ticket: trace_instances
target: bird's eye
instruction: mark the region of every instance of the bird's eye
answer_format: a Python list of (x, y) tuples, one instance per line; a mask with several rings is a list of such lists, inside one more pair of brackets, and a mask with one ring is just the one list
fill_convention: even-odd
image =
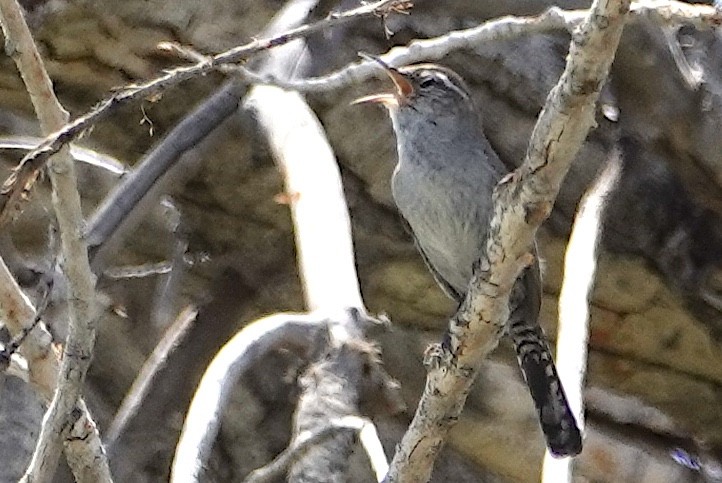
[(421, 88), (425, 88), (429, 87), (436, 82), (435, 81), (433, 78), (429, 77), (420, 82), (419, 87)]

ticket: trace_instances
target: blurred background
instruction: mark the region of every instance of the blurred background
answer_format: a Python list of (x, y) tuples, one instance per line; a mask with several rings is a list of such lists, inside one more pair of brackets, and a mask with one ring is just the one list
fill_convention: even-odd
[[(636, 18), (626, 29), (598, 109), (597, 121), (567, 178), (552, 215), (540, 233), (545, 292), (542, 323), (553, 340), (566, 243), (579, 200), (600, 171), (614, 145), (623, 151), (623, 172), (607, 206), (596, 284), (592, 298), (589, 364), (586, 388), (587, 444), (574, 469), (578, 481), (672, 482), (722, 481), (722, 144), (722, 43), (717, 33)], [(172, 322), (188, 307), (197, 307), (197, 318), (156, 377), (144, 402), (108, 447), (116, 482), (165, 481), (191, 394), (213, 354), (242, 326), (270, 313), (305, 310), (295, 257), (293, 229), (281, 177), (251, 114), (233, 106), (231, 115), (201, 141), (184, 152), (177, 168), (158, 183), (122, 235), (100, 247), (96, 265), (104, 309), (86, 391), (89, 406), (103, 436), (142, 365)], [(423, 350), (438, 338), (455, 308), (433, 281), (404, 229), (391, 199), (389, 181), (396, 158), (391, 125), (382, 109), (348, 105), (353, 98), (390, 87), (382, 80), (306, 96), (325, 128), (339, 162), (350, 212), (361, 288), (369, 312), (388, 314), (392, 328), (377, 337), (387, 370), (400, 381), (409, 413), (375, 418), (389, 456), (405, 428), (424, 384)], [(61, 102), (76, 117), (119, 87), (151, 78), (183, 61), (155, 47), (161, 41), (175, 41), (209, 54), (248, 42), (260, 33), (285, 2), (278, 0), (141, 0), (111, 1), (27, 0), (22, 3)], [(507, 340), (484, 365), (464, 413), (436, 467), (435, 481), (538, 481), (544, 447), (532, 405)], [(503, 161), (512, 167), (521, 163), (536, 116), (564, 67), (570, 36), (562, 32), (480, 45), (441, 60), (465, 77), (484, 119), (486, 134)], [(287, 447), (298, 389), (297, 378), (308, 362), (284, 350), (270, 353), (237, 383), (206, 473), (207, 481), (237, 481)], [(503, 15), (534, 15), (549, 7), (586, 8), (590, 2), (417, 0), (410, 15), (392, 15), (386, 25), (395, 34), (387, 39), (380, 18), (355, 21), (309, 38), (310, 76), (326, 74), (358, 59), (357, 51), (381, 53), (417, 38), (433, 37)], [(125, 106), (85, 135), (77, 144), (131, 168), (227, 79), (218, 72), (166, 91), (162, 96)], [(0, 234), (0, 253), (30, 297), (38, 297), (44, 274), (52, 270), (55, 246), (47, 180), (38, 186), (18, 219)], [(28, 459), (43, 411), (33, 391), (20, 380), (6, 375), (0, 399), (0, 463)], [(0, 55), (0, 135), (6, 142), (40, 134), (30, 102), (12, 59)], [(119, 180), (120, 174), (79, 162), (80, 188), (88, 218)], [(52, 298), (46, 317), (56, 338), (64, 338), (63, 305)], [(22, 157), (22, 150), (0, 149), (0, 172), (3, 180)], [(363, 454), (355, 455), (350, 481), (374, 481)], [(319, 2), (312, 18), (359, 5), (346, 0)], [(56, 481), (69, 481), (69, 472), (61, 468)]]

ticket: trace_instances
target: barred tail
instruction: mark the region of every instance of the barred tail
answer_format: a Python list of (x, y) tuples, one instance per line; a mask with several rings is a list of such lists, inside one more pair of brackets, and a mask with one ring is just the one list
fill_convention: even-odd
[(510, 320), (508, 329), (515, 348), (519, 364), (537, 410), (541, 427), (550, 451), (556, 457), (574, 456), (580, 453), (582, 448), (582, 438), (571, 410), (559, 377), (545, 336), (540, 326), (523, 320), (516, 321)]

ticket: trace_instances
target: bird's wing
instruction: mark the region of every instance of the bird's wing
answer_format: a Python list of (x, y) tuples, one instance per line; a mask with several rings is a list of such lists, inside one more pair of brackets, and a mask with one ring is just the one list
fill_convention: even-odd
[(410, 225), (406, 219), (400, 214), (402, 224), (407, 232), (412, 236), (414, 243), (424, 262), (427, 268), (431, 273), (437, 284), (447, 296), (458, 303), (462, 302), (464, 295), (455, 290), (439, 273), (432, 264), (421, 246)]

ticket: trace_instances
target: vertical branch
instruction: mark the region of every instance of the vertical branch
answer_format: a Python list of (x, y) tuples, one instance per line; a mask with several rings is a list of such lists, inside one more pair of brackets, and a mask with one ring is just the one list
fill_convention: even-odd
[[(309, 309), (330, 316), (330, 338), (327, 356), (311, 366), (301, 380), (302, 392), (294, 418), (294, 440), (306, 432), (315, 433), (332, 420), (358, 414), (360, 401), (371, 380), (382, 381), (381, 386), (389, 393), (393, 392), (390, 379), (379, 365), (375, 349), (364, 338), (365, 310), (360, 292), (351, 235), (351, 224), (338, 165), (323, 128), (313, 112), (299, 93), (286, 91), (277, 87), (257, 85), (250, 91), (246, 104), (254, 110), (260, 125), (267, 138), (275, 160), (283, 174), (294, 223), (299, 270), (305, 293), (306, 304)], [(291, 467), (288, 478), (291, 482), (346, 481), (349, 456), (353, 447), (353, 436), (347, 433), (337, 433), (322, 443), (312, 447)], [(299, 42), (273, 52), (263, 68), (266, 73), (286, 78), (290, 66), (296, 65), (306, 45)], [(287, 12), (300, 11), (307, 1), (294, 0), (287, 5)], [(270, 29), (278, 28), (285, 17), (280, 13)], [(376, 398), (391, 397), (381, 389)]]
[[(364, 312), (357, 279), (350, 235), (350, 223), (335, 158), (320, 124), (300, 94), (269, 86), (254, 86), (247, 101), (253, 108), (268, 139), (275, 158), (284, 176), (294, 222), (299, 268), (305, 291), (306, 304), (311, 309), (331, 316), (331, 337), (328, 357), (312, 366), (301, 380), (303, 390), (294, 419), (294, 439), (307, 431), (314, 432), (329, 420), (358, 413), (363, 367), (369, 353), (358, 350), (361, 346), (352, 342), (363, 337), (348, 309)], [(327, 440), (308, 449), (304, 456), (292, 466), (288, 481), (304, 482), (327, 481), (345, 481), (347, 464), (354, 438), (346, 432), (334, 434)]]
[[(82, 236), (83, 221), (72, 158), (66, 146), (50, 161), (49, 174), (52, 186), (52, 202), (60, 230), (63, 271), (68, 281), (67, 297), (69, 320), (69, 329), (60, 371), (57, 390), (44, 419), (42, 428), (31, 464), (23, 481), (48, 481), (54, 472), (60, 452), (61, 434), (76, 423), (79, 416), (73, 417), (72, 412), (78, 402), (85, 376), (91, 360), (95, 336), (93, 305), (94, 301), (94, 283), (87, 257), (87, 249)], [(16, 0), (1, 0), (0, 5), (0, 18), (8, 49), (18, 68), (29, 93), (44, 134), (48, 135), (64, 126), (68, 119), (68, 115), (56, 98), (49, 78), (23, 16), (22, 11)]]
[(284, 176), (294, 222), (300, 277), (304, 286), (306, 303), (309, 310), (345, 309), (349, 307), (363, 307), (355, 267), (350, 221), (337, 164), (322, 127), (300, 94), (271, 86), (255, 86), (247, 101), (253, 103), (260, 122), (269, 133), (268, 139), (275, 157)]
[[(588, 301), (594, 284), (598, 246), (601, 236), (603, 213), (607, 198), (618, 178), (621, 166), (620, 152), (618, 146), (611, 154), (607, 164), (581, 202), (571, 232), (565, 256), (563, 282), (559, 299), (559, 314), (556, 358), (558, 374), (564, 386), (567, 397), (580, 429), (584, 429), (583, 387), (586, 370), (589, 329), (589, 310)], [(544, 460), (542, 474), (542, 483), (559, 483), (572, 481), (572, 458), (554, 458), (547, 449)]]

